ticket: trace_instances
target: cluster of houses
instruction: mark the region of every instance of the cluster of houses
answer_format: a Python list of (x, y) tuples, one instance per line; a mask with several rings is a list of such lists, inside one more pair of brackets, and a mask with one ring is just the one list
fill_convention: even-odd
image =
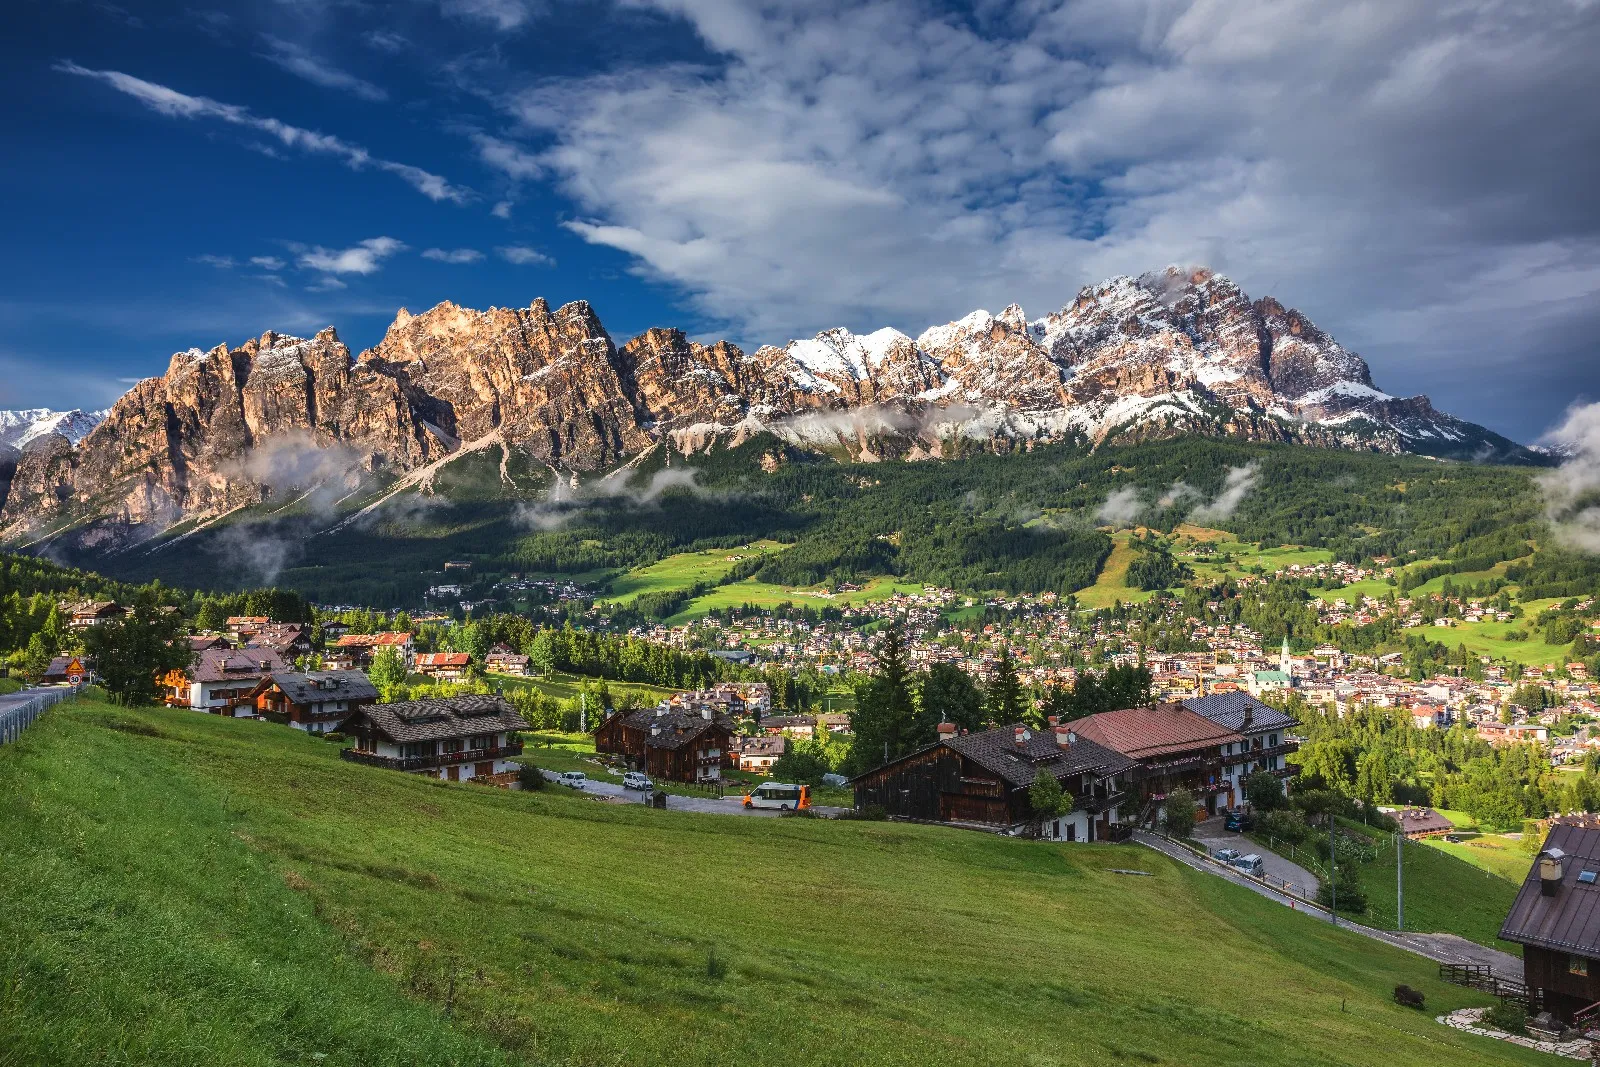
[[(1196, 799), (1197, 811), (1209, 816), (1245, 806), (1244, 780), (1257, 771), (1272, 773), (1287, 785), (1297, 769), (1286, 759), (1298, 746), (1287, 734), (1297, 721), (1244, 693), (1227, 693), (1096, 714), (1036, 731), (1018, 723), (970, 734), (943, 723), (934, 742), (853, 779), (857, 808), (878, 807), (892, 817), (1008, 830), (1043, 824), (1045, 835), (1067, 841), (1117, 840), (1134, 826), (1162, 818), (1168, 796), (1181, 788)], [(1071, 811), (1047, 818), (1033, 810), (1030, 789), (1041, 772), (1055, 779), (1072, 801)]]
[(594, 730), (596, 752), (621, 758), (630, 769), (639, 770), (653, 777), (684, 782), (719, 781), (727, 770), (739, 769), (765, 772), (783, 753), (782, 732), (764, 740), (766, 758), (744, 759), (745, 740), (737, 737), (740, 718), (759, 718), (771, 708), (770, 688), (763, 682), (721, 683), (709, 689), (675, 694), (651, 708), (613, 712)]

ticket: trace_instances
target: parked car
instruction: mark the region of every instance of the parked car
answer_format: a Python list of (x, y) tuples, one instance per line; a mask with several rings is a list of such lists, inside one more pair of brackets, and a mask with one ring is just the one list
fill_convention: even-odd
[(1234, 810), (1227, 813), (1224, 826), (1225, 830), (1232, 832), (1243, 832), (1253, 829), (1254, 825), (1253, 815), (1243, 811)]
[(558, 779), (559, 783), (570, 788), (583, 789), (587, 781), (586, 773), (579, 771), (566, 771), (559, 774)]
[(1213, 854), (1213, 858), (1221, 862), (1230, 864), (1239, 858), (1241, 854), (1236, 849), (1228, 848), (1224, 848), (1217, 851)]
[(1260, 856), (1256, 854), (1249, 854), (1230, 861), (1231, 865), (1245, 873), (1264, 877), (1264, 865)]
[(653, 787), (653, 783), (644, 773), (636, 771), (629, 771), (624, 773), (622, 780), (623, 787), (629, 789), (649, 790)]

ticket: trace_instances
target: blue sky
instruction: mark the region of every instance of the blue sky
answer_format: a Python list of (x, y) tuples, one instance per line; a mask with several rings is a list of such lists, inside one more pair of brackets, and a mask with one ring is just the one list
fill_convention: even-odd
[(1394, 393), (1428, 392), (1440, 407), (1529, 441), (1578, 400), (1600, 398), (1600, 74), (1600, 4), (1554, 0), (1538, 7), (1485, 0), (1324, 4), (1305, 0), (982, 0), (972, 7), (905, 0), (799, 4), (664, 0), (582, 4), (543, 0), (271, 0), (223, 5), (19, 1), (3, 15), (0, 271), (0, 406), (102, 406), (180, 349), (334, 324), (354, 351), (376, 343), (396, 308), (590, 300), (618, 340), (660, 323), (754, 347), (840, 325), (909, 331), (1015, 301), (1036, 318), (1107, 275), (1203, 262), (1299, 308), (1370, 362), (1379, 385)]

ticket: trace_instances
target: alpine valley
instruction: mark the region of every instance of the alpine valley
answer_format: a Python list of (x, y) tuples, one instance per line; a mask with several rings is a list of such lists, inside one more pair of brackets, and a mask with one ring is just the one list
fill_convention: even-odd
[(163, 376), (143, 379), (104, 413), (0, 412), (0, 543), (128, 569), (107, 559), (156, 554), (199, 533), (295, 514), (306, 521), (295, 540), (378, 517), (402, 499), (432, 503), (458, 468), (493, 472), (475, 491), (536, 530), (573, 495), (657, 497), (736, 450), (756, 476), (793, 462), (946, 461), (979, 453), (1002, 457), (1057, 447), (1080, 452), (1192, 437), (1504, 464), (1544, 464), (1550, 460), (1489, 430), (1435, 410), (1426, 397), (1396, 398), (1379, 390), (1365, 362), (1297, 312), (1269, 297), (1253, 300), (1223, 274), (1171, 267), (1136, 278), (1120, 277), (1085, 288), (1060, 309), (1032, 321), (1014, 304), (995, 314), (979, 310), (913, 338), (889, 328), (860, 337), (842, 328), (748, 353), (731, 343), (697, 344), (678, 329), (654, 328), (618, 346), (587, 302), (474, 311), (446, 302), (415, 316), (402, 308), (378, 345), (354, 357), (331, 326), (306, 339), (269, 332), (242, 345), (176, 353)]

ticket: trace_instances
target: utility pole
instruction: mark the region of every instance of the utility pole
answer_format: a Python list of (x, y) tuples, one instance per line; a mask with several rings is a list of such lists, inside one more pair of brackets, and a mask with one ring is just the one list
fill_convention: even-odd
[(1331, 899), (1330, 918), (1333, 925), (1337, 927), (1337, 866), (1336, 843), (1334, 815), (1330, 812), (1328, 817), (1330, 840), (1330, 895)]
[(586, 720), (586, 695), (580, 691), (580, 733), (587, 733)]
[(1395, 835), (1397, 878), (1397, 931), (1403, 931), (1403, 862), (1402, 858), (1404, 835), (1398, 830)]

